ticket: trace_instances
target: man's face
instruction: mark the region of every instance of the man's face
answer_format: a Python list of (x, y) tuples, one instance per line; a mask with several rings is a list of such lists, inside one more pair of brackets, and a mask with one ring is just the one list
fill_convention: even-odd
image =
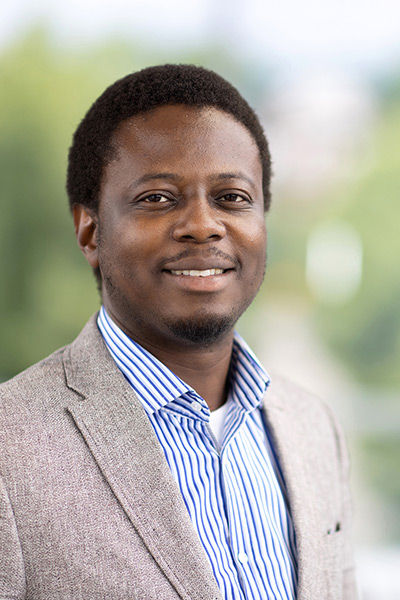
[(226, 113), (214, 108), (199, 109), (182, 105), (171, 105), (138, 115), (122, 123), (114, 136), (116, 156), (105, 169), (100, 196), (97, 233), (97, 258), (103, 278), (103, 302), (108, 312), (127, 334), (145, 346), (167, 347), (174, 344), (205, 345), (231, 334), (236, 321), (253, 299), (262, 281), (265, 269), (266, 237), (263, 204), (262, 171), (258, 148), (247, 129)]

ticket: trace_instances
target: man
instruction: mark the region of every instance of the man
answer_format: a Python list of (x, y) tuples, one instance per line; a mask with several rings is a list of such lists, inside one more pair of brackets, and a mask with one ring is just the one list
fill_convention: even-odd
[(270, 156), (259, 120), (237, 90), (214, 73), (198, 67), (167, 65), (146, 69), (116, 82), (95, 102), (76, 131), (70, 152), (67, 187), (79, 246), (98, 277), (103, 305), (74, 342), (1, 387), (0, 598), (27, 599), (245, 599), (347, 599), (355, 597), (351, 554), (347, 455), (340, 430), (327, 407), (290, 383), (268, 376), (241, 338), (234, 334), (235, 323), (257, 293), (265, 272), (266, 238), (264, 213), (269, 207)]

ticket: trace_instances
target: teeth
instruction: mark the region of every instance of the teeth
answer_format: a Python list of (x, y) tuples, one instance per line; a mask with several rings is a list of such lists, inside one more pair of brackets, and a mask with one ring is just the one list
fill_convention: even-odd
[(211, 268), (213, 269), (201, 270), (171, 270), (172, 275), (181, 275), (195, 277), (207, 277), (213, 275), (217, 275), (221, 274), (225, 271), (224, 270), (219, 268)]

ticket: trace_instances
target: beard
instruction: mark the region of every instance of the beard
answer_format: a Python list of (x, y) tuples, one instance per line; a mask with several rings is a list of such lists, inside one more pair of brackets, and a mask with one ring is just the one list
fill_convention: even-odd
[(165, 322), (169, 329), (176, 339), (185, 343), (205, 348), (210, 346), (231, 332), (237, 320), (233, 315), (225, 316), (208, 315), (206, 316), (189, 319), (184, 319)]

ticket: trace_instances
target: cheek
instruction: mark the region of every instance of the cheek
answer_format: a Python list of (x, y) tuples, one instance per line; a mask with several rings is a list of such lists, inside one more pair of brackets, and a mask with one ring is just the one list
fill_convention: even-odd
[(145, 232), (139, 227), (130, 225), (129, 222), (125, 222), (111, 231), (107, 232), (103, 245), (109, 249), (109, 253), (113, 256), (116, 262), (115, 266), (118, 268), (125, 266), (117, 261), (123, 258), (127, 265), (131, 265), (138, 260), (150, 254), (150, 249), (148, 248), (151, 244), (152, 237)]
[(266, 258), (267, 236), (264, 220), (259, 222), (255, 223), (253, 227), (248, 227), (243, 233), (243, 247), (246, 249), (245, 254), (247, 254), (249, 258), (253, 258), (254, 261), (259, 264), (263, 264)]
[(264, 278), (266, 269), (266, 245), (267, 238), (265, 226), (260, 226), (257, 231), (253, 230), (253, 234), (248, 239), (248, 252), (245, 260), (248, 264), (248, 289), (250, 294), (255, 295), (257, 292)]

